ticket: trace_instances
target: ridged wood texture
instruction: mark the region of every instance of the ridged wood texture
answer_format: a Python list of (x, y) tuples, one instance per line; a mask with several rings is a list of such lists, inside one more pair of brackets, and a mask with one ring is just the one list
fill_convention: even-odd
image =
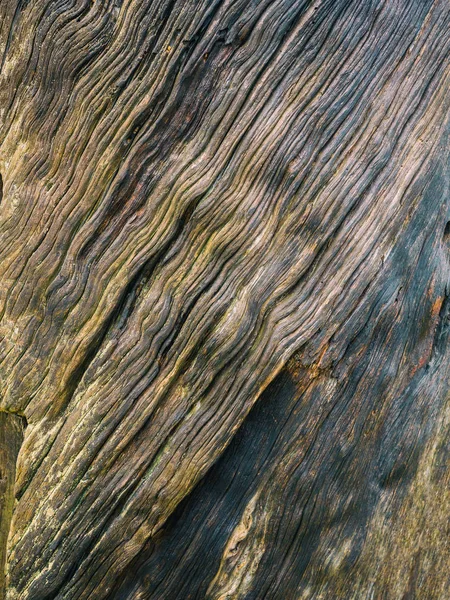
[(449, 126), (450, 122), (450, 7), (446, 0), (0, 0), (0, 257), (0, 410), (25, 417), (24, 440), (17, 458), (15, 501), (7, 542), (7, 600), (242, 600), (426, 600), (450, 598), (449, 510), (450, 248)]
[(6, 562), (6, 556), (8, 535), (14, 506), (14, 495), (16, 462), (18, 453), (23, 440), (23, 422), (20, 416), (0, 411), (0, 563), (2, 570), (0, 573), (0, 597), (3, 598), (5, 593), (5, 587), (4, 566)]

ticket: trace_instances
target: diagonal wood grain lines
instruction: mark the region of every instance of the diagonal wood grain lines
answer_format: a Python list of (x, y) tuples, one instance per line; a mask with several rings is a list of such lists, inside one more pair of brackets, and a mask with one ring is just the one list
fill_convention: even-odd
[(450, 11), (446, 0), (7, 0), (0, 2), (0, 417), (16, 425), (10, 459), (15, 488), (0, 539), (6, 550), (6, 600), (178, 600), (447, 599), (450, 559), (445, 531), (449, 512), (450, 244), (449, 239)]

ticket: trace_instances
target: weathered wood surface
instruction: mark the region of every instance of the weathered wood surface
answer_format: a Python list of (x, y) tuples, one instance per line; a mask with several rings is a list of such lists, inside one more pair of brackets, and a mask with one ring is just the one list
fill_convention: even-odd
[[(15, 493), (1, 491), (0, 559), (6, 547), (7, 600), (148, 600), (450, 599), (449, 511), (450, 249), (450, 9), (447, 0), (1, 0), (0, 5), (0, 279), (0, 411), (0, 455), (12, 476), (18, 451)], [(20, 429), (7, 433), (6, 423), (27, 424), (19, 453)]]
[(16, 463), (18, 453), (23, 440), (23, 421), (20, 416), (4, 412), (0, 412), (0, 565), (2, 565), (2, 570), (0, 574), (0, 597), (3, 597), (5, 593), (5, 586), (4, 567), (6, 560), (7, 542), (11, 519), (14, 507), (14, 494)]

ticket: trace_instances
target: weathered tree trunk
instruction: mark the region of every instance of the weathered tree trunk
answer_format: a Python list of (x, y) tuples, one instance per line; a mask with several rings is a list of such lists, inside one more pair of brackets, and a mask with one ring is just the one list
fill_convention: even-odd
[(445, 600), (450, 598), (449, 488), (450, 278), (450, 7), (444, 0), (0, 0), (0, 510), (1, 594), (9, 600), (298, 600)]

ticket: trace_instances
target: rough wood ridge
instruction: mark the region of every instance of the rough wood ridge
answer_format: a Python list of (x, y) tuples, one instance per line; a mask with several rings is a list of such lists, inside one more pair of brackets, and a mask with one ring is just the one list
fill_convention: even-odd
[(450, 266), (450, 7), (445, 0), (0, 0), (0, 555), (7, 600), (397, 600), (450, 598), (449, 492)]

